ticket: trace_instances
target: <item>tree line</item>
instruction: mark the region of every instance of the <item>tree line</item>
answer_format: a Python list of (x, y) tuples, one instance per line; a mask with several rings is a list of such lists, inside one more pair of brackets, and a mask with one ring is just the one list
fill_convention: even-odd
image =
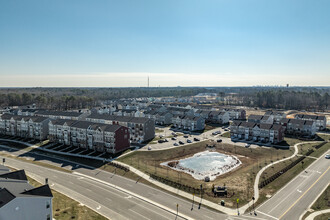
[(217, 93), (219, 98), (215, 104), (255, 107), (281, 109), (294, 109), (299, 110), (322, 111), (328, 110), (330, 99), (330, 87), (292, 87), (288, 88), (280, 87), (214, 87), (210, 88), (196, 87), (161, 87), (145, 88), (139, 88), (4, 88), (0, 89), (0, 106), (17, 106), (28, 105), (34, 103), (40, 108), (44, 108), (58, 110), (64, 110), (90, 108), (98, 105), (103, 101), (125, 98), (154, 97), (166, 97), (170, 96), (177, 97), (185, 97), (197, 95), (199, 93)]

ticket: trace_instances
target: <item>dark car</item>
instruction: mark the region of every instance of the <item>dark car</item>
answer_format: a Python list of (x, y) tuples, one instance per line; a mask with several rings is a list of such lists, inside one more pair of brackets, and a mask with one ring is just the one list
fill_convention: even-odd
[(184, 138), (188, 138), (189, 136), (188, 135), (184, 135)]
[(159, 142), (157, 143), (161, 143), (165, 142), (165, 141), (161, 139), (157, 141)]
[(222, 139), (218, 139), (217, 141), (218, 143), (222, 142)]
[(198, 138), (194, 138), (194, 141), (200, 141), (200, 139)]
[(174, 137), (170, 138), (173, 140), (176, 140), (176, 138)]
[(179, 141), (179, 144), (183, 145), (184, 143), (185, 142)]

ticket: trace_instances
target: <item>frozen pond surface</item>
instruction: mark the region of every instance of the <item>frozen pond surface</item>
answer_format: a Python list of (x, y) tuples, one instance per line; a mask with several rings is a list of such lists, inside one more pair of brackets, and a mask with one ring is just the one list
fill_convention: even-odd
[(228, 172), (242, 164), (241, 162), (237, 157), (229, 155), (222, 154), (217, 152), (204, 151), (193, 155), (192, 157), (187, 158), (176, 161), (170, 161), (162, 163), (161, 165), (168, 166), (173, 169), (187, 173), (191, 175), (196, 179), (204, 181), (205, 177), (209, 177), (211, 181), (215, 179), (218, 176)]

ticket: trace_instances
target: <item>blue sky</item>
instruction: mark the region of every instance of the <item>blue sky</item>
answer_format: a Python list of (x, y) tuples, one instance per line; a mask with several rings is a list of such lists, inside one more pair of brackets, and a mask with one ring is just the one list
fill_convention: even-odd
[(288, 82), (292, 85), (330, 85), (330, 1), (326, 0), (311, 1), (301, 0), (263, 0), (257, 1), (249, 0), (207, 1), (181, 0), (151, 1), (127, 0), (114, 1), (108, 0), (87, 1), (83, 0), (0, 0), (0, 78), (0, 86), (145, 86), (149, 75), (151, 86), (231, 86), (268, 85), (284, 85)]

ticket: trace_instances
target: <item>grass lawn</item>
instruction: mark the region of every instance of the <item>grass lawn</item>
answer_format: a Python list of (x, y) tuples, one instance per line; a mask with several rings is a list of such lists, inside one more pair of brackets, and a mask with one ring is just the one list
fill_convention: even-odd
[(327, 188), (315, 202), (311, 207), (313, 210), (318, 211), (328, 209), (330, 209), (330, 187), (329, 184)]
[[(312, 149), (315, 151), (309, 156), (317, 157), (317, 158), (324, 154), (330, 147), (330, 143), (327, 143), (318, 149), (313, 148), (319, 144), (319, 143), (306, 143), (308, 144), (303, 144), (298, 147), (299, 153), (300, 154), (304, 154), (309, 150), (307, 149)], [(319, 142), (321, 143), (323, 142)]]
[(225, 132), (220, 135), (223, 137), (230, 138), (230, 132)]
[(329, 220), (329, 213), (326, 213), (315, 217), (314, 220)]
[[(311, 163), (315, 161), (315, 159), (307, 158), (304, 159), (304, 164), (299, 163), (282, 175), (259, 191), (260, 195), (260, 199), (256, 202), (256, 205), (258, 205), (265, 201), (267, 199), (266, 195), (273, 195), (281, 188), (310, 165)], [(261, 176), (260, 181), (260, 182), (276, 173), (288, 165), (298, 157), (276, 164), (273, 166), (265, 170)]]
[[(76, 201), (54, 190), (52, 190), (53, 198), (52, 202), (53, 214), (53, 218), (57, 219), (58, 220), (66, 220), (73, 219), (84, 220), (88, 219), (99, 220), (106, 220), (108, 219), (85, 206), (80, 206), (80, 204)], [(41, 184), (35, 180), (29, 177), (28, 176), (28, 180), (31, 185), (35, 187), (41, 186), (43, 184)]]
[[(241, 200), (240, 204), (242, 205), (252, 198), (253, 190), (253, 185), (256, 173), (265, 165), (262, 163), (264, 160), (268, 163), (272, 160), (280, 159), (292, 155), (293, 150), (277, 150), (273, 148), (258, 148), (254, 149), (250, 148), (245, 148), (229, 144), (217, 143), (214, 150), (218, 152), (237, 156), (243, 164), (235, 170), (220, 176), (213, 181), (208, 183), (194, 179), (191, 175), (181, 172), (176, 171), (160, 165), (160, 163), (172, 160), (176, 160), (192, 156), (194, 154), (206, 150), (206, 144), (210, 144), (210, 141), (201, 141), (201, 142), (185, 146), (175, 148), (164, 151), (137, 151), (118, 159), (120, 161), (130, 165), (142, 171), (142, 172), (155, 174), (159, 176), (197, 188), (201, 184), (203, 184), (203, 188), (206, 189), (204, 198), (217, 203), (224, 199), (226, 203), (226, 206), (235, 207), (237, 198)], [(217, 186), (225, 184), (228, 188), (228, 192), (231, 197), (229, 198), (213, 197), (211, 190), (213, 184)]]
[(160, 133), (164, 131), (165, 130), (159, 129), (156, 128), (155, 131), (155, 133)]

